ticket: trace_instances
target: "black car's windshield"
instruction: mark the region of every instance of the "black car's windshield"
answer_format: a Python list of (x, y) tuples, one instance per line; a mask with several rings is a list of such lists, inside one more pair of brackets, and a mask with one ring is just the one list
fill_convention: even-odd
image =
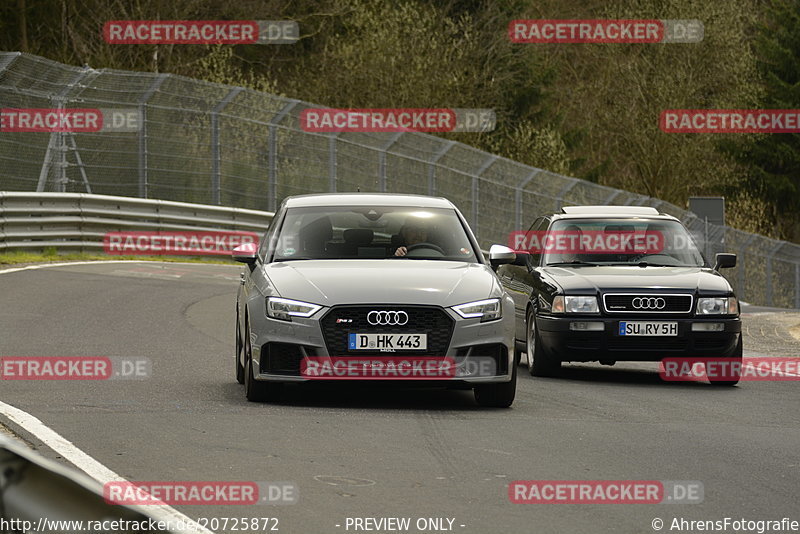
[(273, 261), (285, 261), (315, 259), (388, 259), (395, 260), (426, 259), (477, 262), (475, 251), (455, 210), (444, 208), (436, 208), (369, 206), (359, 207), (307, 207), (289, 208), (278, 236), (273, 246), (274, 252)]
[(621, 265), (702, 267), (705, 263), (692, 237), (681, 223), (676, 221), (657, 219), (621, 219), (605, 218), (601, 219), (566, 219), (555, 221), (541, 241), (545, 265)]

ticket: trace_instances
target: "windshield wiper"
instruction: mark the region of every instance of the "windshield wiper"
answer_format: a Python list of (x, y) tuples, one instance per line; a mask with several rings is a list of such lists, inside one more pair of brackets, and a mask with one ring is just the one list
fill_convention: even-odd
[(649, 262), (643, 261), (638, 262), (618, 262), (606, 264), (606, 265), (623, 266), (653, 267), (699, 267), (695, 265), (667, 264)]
[(571, 260), (573, 261), (559, 262), (555, 262), (547, 263), (546, 266), (562, 266), (566, 265), (585, 266), (596, 266), (600, 265), (596, 263), (587, 262), (580, 260)]

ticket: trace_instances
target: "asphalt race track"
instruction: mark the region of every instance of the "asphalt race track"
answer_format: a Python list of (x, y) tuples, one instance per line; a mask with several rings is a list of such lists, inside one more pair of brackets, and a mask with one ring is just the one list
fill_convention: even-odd
[[(520, 366), (517, 398), (511, 410), (479, 409), (469, 391), (367, 389), (348, 383), (294, 387), (281, 405), (248, 403), (233, 376), (234, 303), (241, 267), (203, 264), (103, 263), (62, 266), (0, 274), (0, 356), (106, 356), (150, 359), (153, 375), (144, 380), (78, 381), (0, 381), (0, 400), (36, 417), (102, 464), (131, 481), (177, 480), (290, 481), (299, 488), (299, 503), (281, 506), (174, 506), (188, 517), (278, 517), (280, 533), (301, 534), (344, 533), (347, 517), (405, 517), (453, 519), (454, 533), (653, 533), (652, 519), (663, 518), (667, 528), (674, 517), (690, 520), (742, 519), (759, 520), (800, 519), (797, 494), (800, 487), (800, 394), (797, 382), (745, 382), (734, 388), (715, 388), (705, 383), (666, 383), (659, 378), (656, 364), (635, 364), (566, 366), (563, 379), (534, 379)], [(703, 504), (638, 504), (632, 505), (510, 504), (506, 488), (512, 480), (690, 480), (704, 483)], [(800, 356), (800, 343), (788, 333), (799, 315), (745, 314), (745, 355)], [(46, 456), (58, 457), (25, 429), (0, 417), (0, 421)]]

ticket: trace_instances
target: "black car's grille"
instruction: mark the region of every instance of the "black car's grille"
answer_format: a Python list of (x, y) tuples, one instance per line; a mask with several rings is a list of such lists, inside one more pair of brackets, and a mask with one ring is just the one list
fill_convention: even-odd
[(607, 349), (613, 351), (640, 351), (644, 352), (675, 351), (685, 351), (688, 346), (688, 341), (683, 338), (679, 338), (675, 337), (671, 338), (661, 337), (655, 339), (653, 338), (619, 336), (608, 339)]
[(604, 307), (607, 312), (652, 314), (665, 313), (688, 313), (692, 312), (693, 296), (688, 294), (605, 294), (603, 297)]
[[(320, 321), (323, 335), (330, 356), (341, 356), (349, 354), (378, 355), (388, 355), (393, 353), (363, 350), (348, 352), (348, 333), (370, 333), (393, 334), (416, 333), (427, 334), (427, 350), (417, 351), (398, 351), (398, 353), (415, 353), (433, 356), (445, 356), (453, 333), (454, 321), (443, 309), (434, 306), (372, 305), (361, 305), (357, 306), (344, 306), (332, 307)], [(373, 326), (367, 322), (367, 313), (374, 311), (404, 311), (408, 316), (408, 322), (401, 326)]]

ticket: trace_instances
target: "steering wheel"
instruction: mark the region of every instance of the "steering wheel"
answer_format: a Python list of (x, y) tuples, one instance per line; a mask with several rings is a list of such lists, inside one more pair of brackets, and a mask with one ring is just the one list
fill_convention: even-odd
[(420, 242), (406, 247), (407, 254), (415, 250), (424, 248), (431, 249), (439, 253), (443, 256), (445, 256), (444, 250), (439, 246), (432, 243), (424, 242)]

